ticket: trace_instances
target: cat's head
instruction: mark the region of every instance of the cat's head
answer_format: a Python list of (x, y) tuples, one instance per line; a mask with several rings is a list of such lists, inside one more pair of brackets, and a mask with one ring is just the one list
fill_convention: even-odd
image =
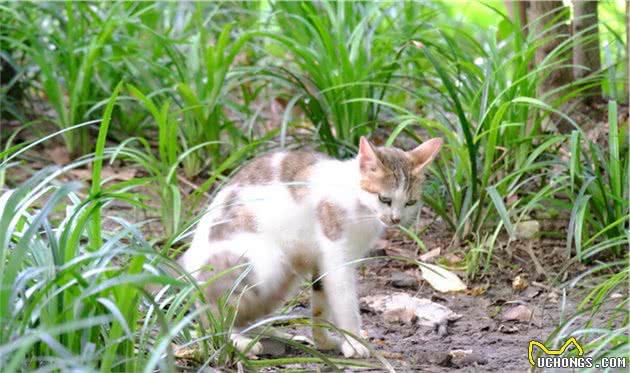
[(410, 224), (417, 214), (419, 206), (418, 202), (420, 198), (423, 172), (436, 156), (443, 143), (442, 138), (433, 138), (423, 143), (412, 150), (406, 151), (396, 148), (374, 147), (366, 138), (361, 137), (359, 151), (357, 156), (360, 169), (361, 185), (360, 202), (374, 212), (386, 226), (398, 224), (406, 225)]

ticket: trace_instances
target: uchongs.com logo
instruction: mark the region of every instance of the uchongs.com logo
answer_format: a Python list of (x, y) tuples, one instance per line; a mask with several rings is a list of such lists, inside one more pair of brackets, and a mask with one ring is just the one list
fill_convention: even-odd
[[(528, 358), (532, 367), (537, 368), (566, 368), (570, 369), (581, 368), (595, 368), (599, 369), (608, 368), (626, 368), (627, 364), (627, 359), (623, 357), (603, 357), (595, 362), (593, 357), (584, 356), (584, 349), (574, 337), (570, 337), (560, 348), (555, 350), (546, 347), (543, 343), (533, 340), (529, 342), (528, 353)], [(571, 345), (577, 350), (576, 356), (562, 356)], [(537, 357), (534, 356), (534, 346), (542, 350), (543, 354)]]

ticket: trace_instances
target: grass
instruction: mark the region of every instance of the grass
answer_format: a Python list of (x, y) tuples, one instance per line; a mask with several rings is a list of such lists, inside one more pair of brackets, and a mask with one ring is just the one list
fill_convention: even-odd
[[(79, 122), (85, 120), (91, 104), (105, 94), (91, 83), (94, 67), (107, 47), (115, 28), (128, 17), (118, 11), (118, 6), (113, 6), (106, 12), (100, 14), (87, 7), (66, 2), (64, 9), (43, 5), (17, 6), (17, 27), (26, 31), (21, 31), (28, 36), (23, 40), (13, 40), (15, 47), (21, 49), (39, 70), (39, 81), (42, 91), (55, 112), (54, 121), (61, 130)], [(90, 147), (88, 129), (84, 127), (76, 131), (65, 132), (63, 138), (70, 153), (75, 156), (87, 153)], [(59, 22), (60, 27), (50, 27), (41, 31), (28, 20), (32, 16), (37, 16), (41, 22), (51, 24)]]
[[(628, 311), (628, 299), (625, 295), (630, 274), (628, 258), (626, 256), (623, 260), (599, 264), (571, 281), (569, 285), (581, 287), (585, 295), (582, 301), (575, 310), (562, 310), (568, 315), (547, 339), (548, 345), (559, 345), (565, 339), (572, 335), (581, 341), (588, 341), (582, 345), (588, 356), (593, 358), (595, 364), (605, 357), (622, 357), (629, 360), (628, 347), (630, 343), (628, 336), (630, 315)], [(604, 370), (592, 369), (585, 371), (616, 371), (615, 369), (609, 368)], [(625, 241), (626, 246), (630, 239), (626, 234)], [(601, 314), (605, 315), (602, 322)]]
[(371, 133), (377, 127), (378, 103), (366, 99), (380, 99), (387, 93), (388, 85), (397, 66), (396, 58), (398, 54), (391, 40), (375, 38), (374, 33), (388, 22), (379, 16), (388, 6), (376, 3), (341, 3), (325, 1), (319, 4), (290, 2), (278, 2), (273, 4), (269, 28), (261, 30), (260, 35), (276, 43), (293, 57), (290, 65), (265, 68), (264, 74), (280, 81), (295, 91), (289, 101), (287, 110), (298, 105), (309, 120), (324, 151), (339, 157), (347, 157), (355, 147), (360, 136)]
[[(200, 211), (220, 183), (246, 160), (273, 148), (291, 148), (302, 142), (342, 159), (354, 155), (359, 136), (367, 135), (387, 146), (417, 142), (436, 135), (445, 138), (444, 152), (430, 170), (422, 199), (448, 225), (455, 246), (466, 246), (467, 276), (477, 279), (491, 271), (497, 243), (515, 241), (518, 225), (541, 211), (554, 209), (570, 217), (566, 234), (566, 267), (582, 261), (592, 270), (563, 285), (587, 289), (582, 303), (549, 338), (556, 341), (576, 332), (596, 357), (628, 347), (626, 297), (610, 306), (604, 305), (612, 293), (626, 291), (629, 200), (628, 124), (619, 121), (628, 49), (617, 14), (608, 3), (601, 26), (603, 66), (601, 73), (560, 90), (563, 95), (538, 95), (543, 77), (564, 64), (556, 58), (582, 38), (578, 35), (561, 45), (541, 64), (533, 65), (534, 54), (547, 34), (523, 36), (496, 5), (479, 5), (486, 19), (463, 22), (449, 4), (438, 2), (413, 3), (321, 2), (223, 3), (1, 3), (2, 72), (9, 65), (13, 74), (0, 91), (3, 120), (9, 116), (19, 124), (0, 132), (0, 257), (0, 365), (7, 371), (44, 369), (102, 371), (173, 371), (179, 364), (173, 344), (197, 348), (202, 366), (257, 369), (285, 364), (326, 364), (339, 367), (349, 364), (304, 348), (306, 357), (255, 361), (235, 352), (227, 340), (234, 316), (227, 306), (217, 315), (208, 312), (195, 285), (172, 260), (186, 245)], [(608, 103), (606, 141), (593, 141), (563, 105), (593, 83), (601, 83)], [(46, 168), (19, 182), (12, 173), (32, 161), (32, 153), (61, 139), (74, 161), (59, 168)], [(136, 167), (139, 177), (118, 182), (102, 178), (104, 164)], [(89, 185), (66, 181), (68, 171), (89, 166), (92, 175)], [(573, 133), (558, 134), (545, 127), (558, 116), (575, 125)], [(149, 218), (143, 221), (113, 214), (110, 208), (123, 204)], [(423, 252), (425, 231), (405, 230)], [(593, 321), (602, 312), (612, 312), (611, 322), (602, 326)], [(212, 320), (207, 331), (197, 322), (202, 313)], [(155, 285), (169, 285), (158, 296), (146, 290)], [(144, 227), (157, 221), (162, 229), (153, 235)], [(280, 102), (278, 113), (268, 108)], [(279, 320), (262, 320), (265, 327)]]
[[(0, 269), (2, 284), (0, 303), (3, 317), (0, 333), (0, 360), (6, 372), (34, 369), (42, 365), (48, 365), (57, 369), (93, 369), (98, 365), (110, 368), (120, 352), (131, 357), (137, 339), (148, 338), (151, 328), (135, 328), (139, 315), (137, 311), (142, 298), (141, 285), (154, 281), (173, 284), (172, 278), (144, 273), (143, 267), (155, 253), (134, 226), (121, 219), (114, 219), (120, 231), (93, 236), (99, 229), (89, 228), (101, 204), (105, 205), (118, 197), (115, 193), (101, 193), (93, 189), (90, 197), (83, 199), (79, 196), (81, 185), (76, 182), (62, 184), (54, 183), (57, 176), (80, 163), (60, 169), (43, 169), (17, 189), (3, 195), (4, 207), (1, 219)], [(138, 355), (122, 364), (125, 370), (133, 372), (145, 358)], [(129, 264), (121, 268), (121, 260)]]
[[(568, 170), (571, 181), (571, 198), (572, 212), (567, 243), (568, 251), (575, 242), (576, 257), (581, 260), (594, 254), (590, 252), (590, 246), (598, 242), (600, 238), (614, 239), (618, 237), (624, 238), (627, 231), (628, 214), (630, 209), (628, 190), (629, 166), (627, 125), (618, 126), (617, 103), (610, 100), (608, 107), (608, 149), (604, 149), (598, 144), (589, 139), (585, 139), (585, 135), (579, 131), (575, 131), (572, 135), (571, 143), (572, 149), (570, 166)], [(614, 254), (618, 256), (623, 254), (624, 250), (621, 245), (613, 249)]]

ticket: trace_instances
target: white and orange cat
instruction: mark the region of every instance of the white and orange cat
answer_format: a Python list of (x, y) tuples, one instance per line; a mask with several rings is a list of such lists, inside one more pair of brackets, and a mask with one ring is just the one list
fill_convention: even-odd
[[(228, 184), (218, 193), (197, 227), (191, 247), (180, 259), (181, 264), (201, 285), (216, 274), (232, 267), (247, 263), (251, 269), (238, 285), (238, 295), (232, 295), (230, 303), (236, 307), (235, 329), (232, 339), (237, 349), (244, 350), (252, 340), (238, 333), (239, 329), (271, 313), (292, 297), (305, 280), (313, 280), (311, 305), (314, 322), (328, 321), (358, 337), (361, 325), (354, 269), (348, 263), (364, 256), (387, 227), (399, 224), (408, 224), (417, 216), (423, 170), (436, 156), (442, 144), (442, 139), (434, 138), (407, 152), (396, 148), (376, 148), (362, 137), (357, 158), (343, 161), (331, 159), (319, 153), (299, 151), (276, 152), (257, 158), (242, 168)], [(318, 349), (338, 349), (347, 357), (368, 357), (369, 350), (365, 345), (349, 337), (337, 338), (320, 328), (314, 328), (313, 339)], [(207, 300), (213, 305), (216, 300), (230, 290), (241, 272), (235, 271), (212, 282), (203, 289)], [(262, 353), (262, 345), (256, 342), (248, 352), (255, 354)]]

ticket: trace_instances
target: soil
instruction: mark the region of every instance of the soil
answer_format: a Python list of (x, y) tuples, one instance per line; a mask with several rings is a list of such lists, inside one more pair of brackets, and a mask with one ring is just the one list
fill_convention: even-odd
[[(362, 311), (364, 327), (367, 331), (369, 339), (376, 349), (383, 352), (398, 371), (448, 372), (453, 371), (494, 371), (525, 372), (530, 368), (527, 357), (527, 349), (530, 339), (544, 340), (558, 324), (559, 306), (557, 292), (532, 285), (520, 293), (508, 285), (499, 282), (488, 287), (483, 294), (476, 295), (473, 293), (443, 294), (435, 292), (429, 285), (421, 284), (418, 290), (404, 289), (411, 295), (430, 299), (445, 306), (462, 316), (459, 320), (449, 323), (447, 335), (443, 336), (430, 328), (408, 324), (391, 324), (386, 322), (381, 315), (366, 310)], [(389, 280), (395, 272), (401, 270), (397, 265), (385, 262), (368, 266), (370, 275), (361, 279), (361, 296), (379, 294), (403, 290), (394, 288)], [(518, 305), (524, 305), (533, 312), (533, 319), (526, 321), (505, 321), (502, 316), (504, 311)], [(464, 351), (465, 357), (457, 358), (457, 350)]]
[[(524, 271), (520, 265), (511, 271), (500, 272), (494, 267), (492, 276), (469, 284), (469, 291), (451, 294), (438, 293), (422, 280), (417, 267), (394, 259), (374, 259), (359, 269), (360, 297), (390, 294), (394, 292), (404, 292), (416, 297), (429, 299), (448, 308), (461, 316), (458, 320), (449, 322), (446, 335), (442, 335), (434, 328), (409, 323), (387, 322), (382, 314), (374, 311), (361, 301), (361, 311), (364, 331), (370, 344), (385, 358), (389, 361), (397, 372), (496, 372), (527, 372), (530, 368), (527, 353), (529, 340), (544, 341), (558, 324), (562, 306), (568, 310), (575, 309), (576, 302), (568, 298), (562, 305), (560, 292), (547, 284), (531, 280), (537, 274)], [(532, 318), (521, 321), (509, 321), (504, 318), (504, 312), (521, 305), (532, 312)], [(408, 242), (395, 247), (396, 254), (412, 257), (417, 250), (414, 244)], [(527, 284), (520, 291), (512, 288), (513, 272), (518, 272)], [(296, 307), (293, 313), (308, 315), (308, 305)], [(385, 371), (384, 369), (348, 368), (346, 370), (375, 371)], [(392, 240), (385, 249), (386, 254), (390, 251), (390, 246), (398, 241)], [(374, 358), (373, 363), (378, 366), (380, 362)]]
[[(563, 240), (545, 238), (507, 243), (505, 239), (499, 242), (491, 270), (482, 277), (468, 283), (468, 291), (456, 293), (439, 293), (423, 281), (418, 266), (395, 259), (381, 258), (382, 254), (417, 258), (417, 245), (399, 232), (390, 232), (383, 248), (371, 253), (378, 257), (368, 261), (359, 268), (359, 298), (403, 292), (415, 297), (428, 299), (444, 306), (459, 315), (459, 319), (448, 323), (445, 336), (435, 328), (418, 325), (414, 322), (388, 322), (382, 314), (368, 307), (365, 301), (361, 302), (363, 335), (378, 352), (399, 372), (526, 372), (530, 370), (527, 353), (530, 340), (545, 341), (558, 325), (560, 316), (574, 311), (580, 296), (576, 290), (563, 299), (562, 291), (552, 285), (552, 278), (565, 263), (561, 256), (565, 248)], [(466, 246), (453, 247), (450, 232), (439, 221), (432, 224), (421, 238), (429, 250), (440, 247), (442, 252), (438, 259), (463, 260)], [(531, 313), (531, 317), (516, 321), (506, 319), (506, 312), (517, 307)], [(308, 295), (299, 298), (303, 301), (290, 314), (309, 315)], [(283, 351), (278, 355), (260, 357), (275, 358), (302, 354), (295, 350)], [(346, 368), (346, 371), (385, 371), (385, 368)], [(426, 216), (419, 224), (435, 221), (428, 210)], [(311, 335), (309, 330), (294, 330), (292, 334)], [(569, 273), (584, 270), (582, 266), (569, 267)], [(377, 358), (371, 358), (373, 364), (382, 366)], [(275, 368), (296, 369), (296, 365)], [(465, 273), (455, 270), (463, 280)], [(518, 276), (518, 285), (512, 284)]]

